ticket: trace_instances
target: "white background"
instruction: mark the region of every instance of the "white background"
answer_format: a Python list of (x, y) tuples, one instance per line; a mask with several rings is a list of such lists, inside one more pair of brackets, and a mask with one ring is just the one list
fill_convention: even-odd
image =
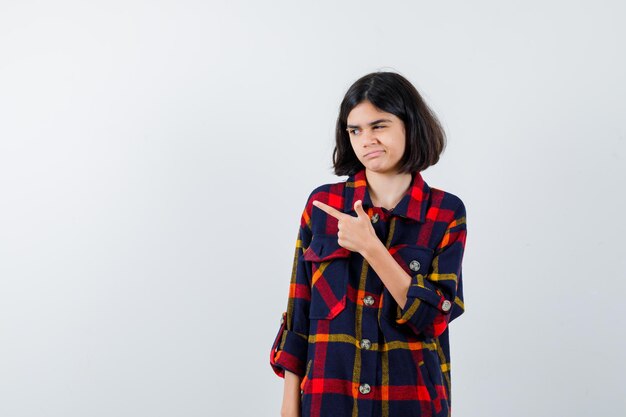
[(440, 162), (422, 173), (429, 185), (457, 194), (466, 203), (468, 231), (463, 272), (466, 313), (451, 325), (453, 417), (622, 415), (625, 411), (625, 198), (626, 8), (621, 1), (451, 1), (445, 2), (301, 1), (1, 1), (0, 8), (0, 413), (3, 417), (192, 416), (279, 416), (283, 382), (269, 367), (269, 353), (286, 300), (299, 217), (309, 192), (319, 184), (341, 181), (331, 170), (334, 125), (344, 92), (359, 77), (375, 70), (396, 70), (413, 82), (443, 123), (449, 142)]

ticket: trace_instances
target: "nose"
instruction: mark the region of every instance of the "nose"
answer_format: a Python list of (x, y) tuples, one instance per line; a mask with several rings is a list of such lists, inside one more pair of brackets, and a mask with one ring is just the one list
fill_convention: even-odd
[(361, 138), (363, 142), (363, 145), (367, 145), (376, 143), (377, 139), (375, 130), (371, 129), (364, 129), (363, 134), (362, 132)]

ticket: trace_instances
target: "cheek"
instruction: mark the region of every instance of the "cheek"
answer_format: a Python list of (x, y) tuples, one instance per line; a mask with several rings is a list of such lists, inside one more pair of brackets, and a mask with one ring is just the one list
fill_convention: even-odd
[(352, 150), (355, 155), (357, 155), (357, 158), (361, 158), (359, 156), (359, 153), (356, 151), (355, 146), (353, 141), (350, 141), (350, 145)]
[(406, 141), (404, 137), (402, 136), (401, 135), (396, 143), (397, 145), (394, 149), (395, 154), (399, 156), (400, 157), (404, 154), (406, 145)]
[(401, 140), (398, 140), (393, 142), (393, 146), (390, 147), (390, 155), (394, 158), (400, 158), (403, 154), (405, 149), (404, 142), (401, 142)]

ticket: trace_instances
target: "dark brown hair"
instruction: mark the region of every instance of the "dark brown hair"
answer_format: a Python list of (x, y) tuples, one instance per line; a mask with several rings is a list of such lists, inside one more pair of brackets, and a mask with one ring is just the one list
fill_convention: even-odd
[(364, 168), (363, 164), (359, 161), (352, 148), (347, 130), (347, 117), (351, 110), (363, 101), (368, 101), (382, 111), (393, 114), (402, 120), (405, 126), (406, 138), (405, 152), (400, 161), (399, 173), (419, 172), (438, 162), (439, 158), (445, 147), (446, 138), (445, 133), (437, 117), (426, 104), (414, 86), (405, 78), (399, 74), (391, 72), (373, 72), (362, 77), (352, 84), (345, 95), (340, 105), (340, 109), (336, 124), (336, 143), (333, 153), (333, 161), (334, 173), (339, 176), (344, 175), (351, 175)]

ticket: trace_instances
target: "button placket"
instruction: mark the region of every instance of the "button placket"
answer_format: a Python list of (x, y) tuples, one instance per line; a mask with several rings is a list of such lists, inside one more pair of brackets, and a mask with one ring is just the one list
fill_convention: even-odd
[[(386, 216), (384, 212), (379, 212), (377, 208), (371, 217), (371, 221), (374, 225), (374, 230), (381, 241), (385, 242), (389, 229), (386, 222)], [(363, 366), (361, 376), (365, 379), (375, 379), (375, 361), (371, 367), (366, 365), (366, 361), (372, 361), (376, 357), (364, 352), (363, 355)], [(361, 298), (363, 305), (370, 307), (375, 306), (377, 302), (377, 297), (369, 294)], [(363, 351), (368, 351), (372, 348), (372, 341), (366, 337), (359, 340), (358, 345)], [(363, 382), (359, 386), (359, 392), (363, 395), (367, 395), (371, 393), (372, 389), (368, 383)], [(378, 289), (370, 288), (370, 291), (378, 291)]]

